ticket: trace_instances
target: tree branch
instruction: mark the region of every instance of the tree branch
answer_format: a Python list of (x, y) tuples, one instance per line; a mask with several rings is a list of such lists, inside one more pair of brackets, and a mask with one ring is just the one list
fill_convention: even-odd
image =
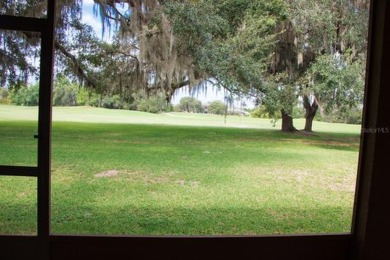
[(77, 58), (65, 49), (65, 47), (61, 45), (58, 41), (55, 41), (55, 48), (61, 52), (64, 56), (71, 60), (71, 61), (76, 68), (76, 73), (78, 77), (82, 80), (86, 82), (87, 85), (92, 87), (96, 89), (97, 87), (96, 83), (90, 78), (87, 75), (84, 70), (81, 66), (77, 60)]

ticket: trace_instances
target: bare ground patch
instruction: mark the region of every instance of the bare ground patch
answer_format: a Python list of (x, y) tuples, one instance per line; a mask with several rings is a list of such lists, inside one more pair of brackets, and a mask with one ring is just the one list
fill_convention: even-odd
[(186, 186), (198, 187), (199, 185), (199, 181), (190, 180), (190, 181), (183, 180), (179, 180), (175, 182), (181, 186), (185, 186), (188, 185)]
[(355, 187), (356, 183), (355, 179), (350, 177), (350, 178), (345, 177), (340, 181), (338, 181), (327, 183), (327, 187), (329, 190), (336, 191), (342, 191), (351, 192), (355, 192)]
[(95, 174), (95, 177), (99, 178), (106, 177), (120, 177), (116, 179), (121, 182), (125, 181), (134, 183), (155, 184), (163, 184), (168, 183), (172, 181), (171, 178), (175, 174), (172, 172), (167, 172), (159, 175), (150, 173), (151, 172), (140, 170), (133, 170), (128, 169), (124, 170), (110, 170)]
[(99, 178), (106, 177), (116, 177), (118, 175), (119, 171), (117, 170), (107, 170), (109, 171), (105, 171), (100, 173), (95, 174), (95, 177)]

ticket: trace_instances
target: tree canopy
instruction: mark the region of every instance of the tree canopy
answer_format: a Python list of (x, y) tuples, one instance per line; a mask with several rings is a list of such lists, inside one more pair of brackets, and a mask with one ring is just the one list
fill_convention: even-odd
[[(179, 0), (95, 0), (95, 15), (101, 18), (103, 34), (110, 30), (116, 35), (111, 43), (100, 41), (90, 26), (81, 23), (82, 0), (59, 0), (56, 46), (57, 70), (71, 77), (76, 77), (87, 87), (108, 95), (119, 95), (121, 99), (134, 100), (136, 96), (163, 95), (168, 104), (177, 89), (187, 86), (193, 89), (204, 89), (210, 84), (239, 95), (251, 95), (257, 98), (259, 104), (266, 106), (269, 114), (282, 118), (282, 130), (294, 131), (292, 113), (301, 99), (306, 112), (307, 124), (304, 129), (311, 132), (311, 123), (318, 109), (325, 111), (336, 109), (343, 111), (362, 102), (365, 55), (367, 43), (368, 0), (315, 1), (311, 0)], [(27, 53), (39, 53), (37, 36), (32, 34), (0, 31), (1, 79), (2, 85), (19, 86), (26, 82), (30, 75), (37, 72)], [(0, 7), (1, 14), (39, 16), (45, 16), (45, 1), (25, 1), (3, 1)]]

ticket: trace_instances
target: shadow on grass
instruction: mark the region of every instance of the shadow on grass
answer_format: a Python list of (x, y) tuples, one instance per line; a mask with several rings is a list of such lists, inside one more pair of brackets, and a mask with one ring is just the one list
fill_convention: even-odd
[[(122, 207), (108, 206), (98, 206), (94, 207), (77, 205), (52, 210), (52, 233), (57, 234), (88, 235), (196, 235), (204, 236), (213, 235), (256, 235), (334, 233), (344, 233), (350, 231), (351, 209), (336, 207), (323, 207), (300, 209), (292, 207), (288, 208), (264, 208), (226, 207), (192, 208), (174, 207), (170, 208), (151, 206), (147, 207), (135, 206)], [(0, 204), (2, 211), (0, 217), (0, 234), (15, 235), (36, 235), (36, 215), (35, 207), (15, 203), (5, 206)]]
[(127, 207), (101, 206), (93, 207), (77, 206), (70, 208), (62, 208), (54, 213), (52, 221), (53, 233), (60, 234), (127, 235), (224, 235), (259, 235), (282, 234), (339, 233), (350, 232), (351, 209), (336, 207), (325, 207), (301, 209), (292, 207), (288, 208), (260, 208), (256, 209), (239, 207), (225, 208), (221, 207), (197, 208), (189, 208), (175, 207), (169, 208), (152, 206), (148, 207), (132, 206)]
[(37, 209), (36, 205), (21, 203), (11, 202), (13, 203), (6, 203), (2, 202), (0, 205), (0, 234), (9, 235), (37, 235)]
[(313, 146), (326, 149), (334, 149), (344, 151), (358, 151), (360, 144), (360, 135), (353, 133), (341, 133), (319, 132), (313, 132), (309, 133), (301, 131), (290, 133), (279, 132), (279, 136), (273, 136), (278, 142), (285, 143), (293, 143), (305, 145), (309, 146)]

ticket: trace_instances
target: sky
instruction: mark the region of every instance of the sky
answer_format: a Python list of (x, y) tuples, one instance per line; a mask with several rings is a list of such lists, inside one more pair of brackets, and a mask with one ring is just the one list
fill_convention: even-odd
[[(92, 0), (83, 0), (83, 1), (82, 22), (92, 26), (98, 37), (102, 37), (102, 21), (101, 23), (100, 17), (96, 17), (93, 12), (94, 1)], [(107, 30), (102, 39), (106, 41), (110, 41), (110, 35), (108, 31)]]
[[(200, 100), (204, 104), (208, 102), (214, 101), (216, 100), (225, 101), (225, 94), (223, 90), (219, 90), (216, 88), (208, 85), (207, 90), (198, 92), (193, 95), (190, 94), (188, 88), (183, 88), (176, 91), (172, 99), (172, 104), (179, 104), (181, 97), (191, 96)], [(102, 23), (100, 17), (96, 17), (93, 12), (94, 0), (83, 0), (82, 22), (92, 26), (96, 33), (96, 35), (106, 41), (110, 41), (111, 36), (107, 29), (103, 36), (102, 34)], [(254, 103), (249, 100), (245, 100), (246, 108), (254, 108)], [(242, 103), (238, 100), (234, 105), (235, 107), (240, 108)]]

